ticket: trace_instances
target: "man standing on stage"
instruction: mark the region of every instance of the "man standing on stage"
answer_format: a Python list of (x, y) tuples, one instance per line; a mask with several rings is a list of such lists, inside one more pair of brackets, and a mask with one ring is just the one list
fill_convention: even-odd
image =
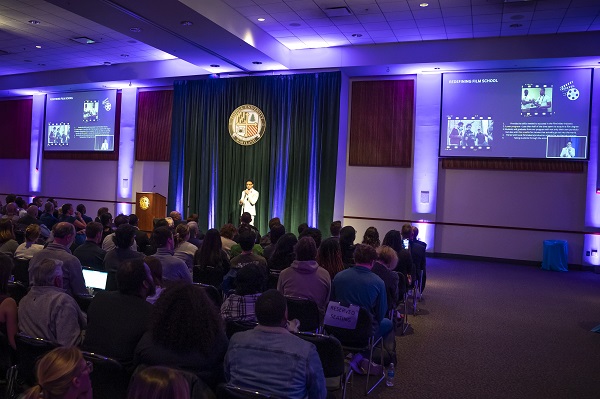
[(241, 211), (240, 215), (247, 211), (252, 216), (251, 225), (254, 225), (254, 221), (256, 214), (256, 210), (255, 205), (259, 197), (259, 192), (253, 188), (253, 183), (250, 179), (246, 183), (246, 189), (242, 193), (238, 204), (242, 205)]

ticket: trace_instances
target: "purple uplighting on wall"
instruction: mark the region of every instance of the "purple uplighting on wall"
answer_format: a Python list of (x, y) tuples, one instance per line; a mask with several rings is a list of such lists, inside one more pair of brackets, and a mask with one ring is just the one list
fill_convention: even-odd
[[(120, 134), (119, 147), (118, 173), (117, 186), (118, 200), (125, 201), (132, 201), (132, 189), (133, 173), (135, 158), (135, 135), (136, 121), (137, 99), (137, 88), (122, 89), (121, 106)], [(119, 212), (126, 214), (130, 214), (132, 209), (131, 204), (121, 202), (118, 205)]]
[(29, 189), (31, 194), (37, 194), (41, 192), (42, 161), (44, 133), (44, 117), (45, 103), (46, 95), (33, 95), (32, 110), (31, 139), (29, 177)]

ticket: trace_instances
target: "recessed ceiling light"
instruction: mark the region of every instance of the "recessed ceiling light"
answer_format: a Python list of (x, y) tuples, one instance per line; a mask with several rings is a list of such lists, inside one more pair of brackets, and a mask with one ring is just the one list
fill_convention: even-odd
[(47, 65), (43, 63), (39, 63), (38, 66), (45, 66)]
[(108, 66), (112, 65), (112, 63), (108, 61), (106, 61), (102, 63), (104, 64), (102, 65)]
[(362, 34), (358, 33), (354, 34), (352, 34), (352, 37), (356, 37), (358, 38), (363, 36)]
[(419, 6), (422, 7), (428, 7), (429, 5), (428, 3), (424, 2), (422, 3), (420, 3)]
[(211, 64), (210, 67), (214, 68), (218, 68), (221, 66), (218, 64)]
[(252, 63), (256, 65), (259, 65), (263, 63), (259, 61), (258, 61), (253, 61)]
[(258, 18), (257, 20), (260, 22), (264, 22), (265, 20), (265, 18)]
[(129, 58), (129, 54), (124, 54), (126, 53), (122, 54), (121, 53), (121, 57), (127, 58), (128, 56)]
[(440, 69), (440, 67), (436, 67), (433, 69), (438, 70)]
[(36, 45), (35, 48), (40, 49), (43, 47), (40, 45)]
[(523, 26), (522, 24), (517, 23), (509, 25), (510, 28), (518, 28)]
[(127, 40), (127, 42), (133, 44), (137, 43), (137, 41), (135, 40)]
[(302, 26), (301, 25), (301, 24), (297, 22), (292, 22), (294, 23), (290, 23), (289, 26), (296, 27)]
[(192, 26), (193, 24), (193, 22), (185, 20), (183, 21), (182, 21), (179, 23), (183, 26)]
[(86, 37), (75, 37), (77, 38), (72, 38), (70, 39), (74, 41), (83, 44), (94, 44), (96, 41), (90, 38)]
[(131, 27), (129, 30), (132, 32), (137, 33), (142, 31), (142, 29), (138, 27)]
[(36, 20), (29, 20), (28, 22), (31, 24), (35, 25), (39, 25), (40, 23), (40, 21)]

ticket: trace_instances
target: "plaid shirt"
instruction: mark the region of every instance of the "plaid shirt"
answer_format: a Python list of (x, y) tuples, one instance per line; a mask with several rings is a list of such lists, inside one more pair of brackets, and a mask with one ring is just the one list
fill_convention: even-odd
[(245, 321), (256, 322), (255, 309), (255, 303), (257, 298), (262, 294), (258, 293), (244, 296), (233, 294), (226, 298), (221, 307), (221, 315), (225, 321)]

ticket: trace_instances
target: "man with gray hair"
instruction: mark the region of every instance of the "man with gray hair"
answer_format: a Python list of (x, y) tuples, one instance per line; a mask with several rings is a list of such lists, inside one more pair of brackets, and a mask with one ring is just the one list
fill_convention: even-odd
[(87, 294), (81, 264), (78, 258), (71, 254), (70, 247), (75, 239), (75, 228), (70, 222), (60, 222), (55, 225), (53, 229), (54, 241), (48, 244), (47, 247), (38, 252), (30, 261), (29, 270), (30, 281), (33, 281), (33, 276), (36, 268), (40, 265), (43, 260), (48, 258), (58, 260), (62, 262), (63, 279), (63, 287), (68, 295), (72, 296), (80, 294)]
[(81, 340), (81, 333), (86, 327), (86, 316), (72, 297), (68, 295), (62, 287), (63, 283), (63, 261), (46, 258), (41, 260), (30, 275), (33, 286), (20, 302), (18, 311), (19, 327), (22, 332), (30, 336), (41, 338), (55, 342), (63, 346), (71, 346), (78, 345)]

